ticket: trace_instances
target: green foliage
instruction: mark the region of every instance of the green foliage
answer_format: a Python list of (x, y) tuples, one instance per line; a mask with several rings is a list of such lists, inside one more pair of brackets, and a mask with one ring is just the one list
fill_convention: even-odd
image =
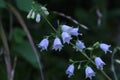
[[(18, 55), (22, 58), (23, 58), (31, 64), (33, 64), (31, 65), (37, 68), (38, 68), (38, 66), (37, 61), (32, 48), (30, 44), (27, 40), (24, 39), (25, 35), (24, 31), (22, 29), (18, 28), (14, 28), (13, 33), (13, 38), (14, 44), (11, 46), (13, 46), (12, 49), (16, 54), (17, 52), (17, 56)], [(14, 47), (15, 46), (17, 47)]]
[(5, 8), (6, 5), (5, 4), (4, 0), (0, 0), (0, 8)]
[[(28, 43), (30, 42), (25, 41), (20, 44), (17, 44), (19, 45), (15, 47), (12, 49), (16, 52), (14, 53), (18, 53), (18, 55), (19, 55), (31, 64), (33, 64), (31, 65), (37, 68), (38, 68), (38, 66), (36, 58), (30, 44)], [(14, 46), (15, 46), (15, 45), (14, 44)]]
[(14, 28), (13, 33), (13, 38), (15, 39), (13, 39), (16, 43), (20, 43), (24, 42), (25, 33), (22, 29), (18, 28)]
[(25, 11), (27, 12), (31, 9), (33, 0), (16, 0), (16, 2), (17, 6), (20, 10)]

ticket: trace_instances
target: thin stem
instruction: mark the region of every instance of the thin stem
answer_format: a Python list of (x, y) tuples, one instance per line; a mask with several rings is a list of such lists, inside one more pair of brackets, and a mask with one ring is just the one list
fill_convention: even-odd
[[(89, 55), (88, 57), (85, 52), (81, 52), (83, 56), (85, 56), (91, 63), (95, 65), (94, 61), (90, 58), (89, 59)], [(109, 80), (111, 80), (111, 78), (102, 70), (100, 70), (103, 75)], [(73, 46), (76, 46), (72, 43), (69, 43)]]
[(44, 15), (42, 12), (43, 19), (44, 18), (54, 31), (57, 33), (57, 31), (53, 26)]
[(2, 22), (1, 21), (1, 17), (0, 20), (0, 35), (5, 49), (4, 54), (5, 63), (7, 72), (8, 80), (13, 80), (13, 78), (11, 74), (12, 68), (11, 64), (10, 53), (7, 41), (7, 36), (6, 38), (5, 32), (3, 28)]
[(63, 17), (71, 21), (76, 24), (85, 29), (89, 29), (87, 27), (82, 24), (81, 25), (78, 21), (74, 19), (70, 16), (63, 14), (65, 13), (56, 12), (58, 11), (53, 11), (53, 13)]
[(17, 56), (15, 56), (14, 59), (13, 67), (11, 73), (11, 74), (13, 78), (13, 80), (14, 80), (15, 69), (17, 61)]
[(85, 62), (88, 60), (84, 60), (82, 61), (74, 61), (72, 64), (80, 63)]
[(16, 8), (12, 6), (12, 5), (8, 3), (9, 4), (7, 4), (10, 10), (11, 10), (18, 20), (21, 26), (24, 30), (27, 36), (30, 43), (32, 47), (37, 60), (38, 66), (40, 71), (41, 79), (42, 80), (44, 80), (44, 77), (41, 65), (38, 53), (37, 49), (36, 49), (32, 38), (28, 29), (27, 28), (27, 27), (23, 19), (20, 14), (16, 9)]
[(115, 48), (112, 54), (111, 59), (111, 66), (113, 74), (115, 80), (118, 80), (117, 76), (114, 65), (114, 56), (117, 50), (117, 48)]

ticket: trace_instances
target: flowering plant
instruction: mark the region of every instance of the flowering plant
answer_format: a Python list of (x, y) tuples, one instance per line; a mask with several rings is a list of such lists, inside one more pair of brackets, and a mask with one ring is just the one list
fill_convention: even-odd
[[(58, 26), (56, 30), (55, 27), (48, 21), (46, 16), (45, 16), (46, 14), (42, 8), (46, 8), (44, 9), (49, 13), (47, 10), (47, 8), (43, 6), (39, 6), (34, 4), (36, 7), (40, 7), (35, 11), (39, 12), (37, 16), (36, 17), (36, 22), (40, 22), (41, 18), (43, 17), (49, 25), (49, 26), (56, 32), (51, 34), (53, 35), (49, 35), (47, 39), (43, 39), (38, 45), (41, 49), (41, 51), (46, 50), (47, 52), (48, 48), (48, 45), (50, 41), (49, 42), (50, 38), (49, 40), (50, 37), (54, 37), (54, 41), (52, 41), (52, 48), (51, 50), (53, 50), (57, 51), (58, 49), (59, 52), (62, 51), (63, 48), (65, 44), (72, 46), (75, 51), (81, 53), (78, 55), (83, 55), (86, 59), (84, 60), (74, 61), (71, 59), (70, 59), (72, 64), (68, 66), (67, 70), (66, 71), (67, 76), (68, 74), (68, 78), (69, 78), (74, 75), (74, 69), (75, 69), (74, 65), (78, 63), (79, 63), (78, 67), (82, 65), (84, 63), (85, 68), (85, 72), (86, 78), (90, 78), (88, 79), (92, 80), (92, 77), (96, 75), (96, 74), (92, 68), (92, 67), (89, 66), (91, 63), (96, 66), (97, 70), (98, 68), (108, 80), (111, 80), (109, 76), (103, 71), (103, 67), (105, 64), (105, 63), (100, 57), (96, 57), (95, 54), (90, 53), (90, 57), (87, 53), (86, 55), (86, 51), (92, 52), (93, 51), (96, 49), (100, 48), (106, 55), (107, 52), (111, 53), (113, 52), (109, 49), (110, 47), (110, 45), (104, 43), (100, 43), (98, 42), (94, 43), (92, 47), (86, 47), (82, 39), (81, 41), (79, 38), (80, 37), (82, 33), (79, 33), (79, 28), (80, 27), (74, 27), (64, 24), (60, 25), (60, 24), (59, 22)], [(34, 7), (32, 8), (28, 14), (27, 17), (31, 14), (34, 14), (30, 12), (32, 11), (31, 10), (34, 10)], [(79, 26), (82, 27), (85, 29), (89, 29), (84, 25), (82, 23), (82, 26)], [(93, 58), (95, 58), (94, 60), (93, 62)], [(48, 16), (50, 14), (47, 14), (47, 15)], [(29, 16), (32, 17), (32, 16), (33, 15)], [(76, 40), (75, 38), (76, 36)]]
[[(69, 0), (70, 1), (64, 0), (43, 0), (45, 1), (37, 0), (0, 0), (0, 80), (24, 80), (22, 79), (29, 80), (86, 80), (119, 80), (120, 76), (119, 75), (120, 71), (119, 67), (120, 61), (119, 53), (120, 49), (119, 45), (120, 43), (119, 36), (120, 28), (113, 24), (119, 24), (119, 19), (117, 19), (116, 21), (116, 16), (119, 18), (119, 9), (113, 8), (111, 4), (112, 2), (116, 7), (120, 6), (114, 3), (116, 3), (120, 1), (93, 0), (89, 1), (81, 0), (73, 0), (75, 1)], [(48, 4), (43, 4), (46, 3)]]

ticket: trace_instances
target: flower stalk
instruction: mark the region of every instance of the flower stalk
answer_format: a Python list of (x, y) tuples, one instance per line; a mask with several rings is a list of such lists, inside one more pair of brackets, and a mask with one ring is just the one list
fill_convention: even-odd
[[(86, 57), (91, 63), (95, 65), (95, 62), (94, 64), (93, 60), (90, 59), (92, 58), (89, 58), (86, 54), (82, 52), (82, 55)], [(109, 80), (113, 80), (102, 70), (100, 70), (103, 75)]]

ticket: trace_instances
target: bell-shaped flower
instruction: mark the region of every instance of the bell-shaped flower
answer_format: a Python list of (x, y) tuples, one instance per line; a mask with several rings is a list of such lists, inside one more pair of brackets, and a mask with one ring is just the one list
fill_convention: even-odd
[(37, 13), (36, 18), (36, 22), (39, 23), (41, 19), (41, 17), (39, 13)]
[(85, 72), (86, 78), (90, 78), (90, 80), (92, 80), (92, 76), (95, 76), (95, 73), (91, 67), (87, 66), (85, 70)]
[(33, 12), (33, 9), (31, 9), (28, 14), (27, 17), (29, 19), (30, 19)]
[(68, 76), (69, 79), (73, 74), (74, 76), (74, 65), (72, 64), (70, 65), (69, 65), (66, 71), (66, 73)]
[(85, 47), (84, 43), (82, 41), (78, 40), (76, 42), (76, 51), (81, 51), (82, 52)]
[(108, 49), (112, 46), (110, 45), (108, 45), (104, 43), (102, 43), (101, 42), (100, 47), (105, 53), (106, 54), (108, 52), (112, 53), (112, 51)]
[(61, 51), (61, 50), (63, 46), (60, 39), (57, 37), (56, 37), (54, 41), (52, 49)]
[(31, 17), (33, 20), (35, 17), (35, 12), (33, 10)]
[(78, 30), (80, 29), (78, 28), (72, 28), (70, 32), (70, 35), (77, 36), (79, 35)]
[(72, 35), (70, 35), (66, 32), (62, 32), (61, 36), (63, 41), (63, 43), (68, 43), (68, 45), (71, 39), (72, 39), (71, 36)]
[(49, 15), (49, 13), (46, 7), (44, 6), (41, 7), (41, 8), (43, 11), (45, 15)]
[(103, 67), (105, 64), (100, 57), (96, 57), (94, 61), (97, 68), (98, 69), (103, 70)]
[(72, 29), (73, 28), (67, 25), (61, 25), (61, 28), (63, 32), (65, 32), (70, 33), (70, 32)]
[(49, 15), (49, 12), (48, 11), (44, 11), (45, 16), (46, 15)]
[(43, 6), (40, 8), (44, 11), (48, 10), (47, 9), (47, 8)]
[(38, 45), (39, 48), (41, 48), (41, 51), (46, 50), (47, 50), (49, 42), (47, 38), (43, 39)]

